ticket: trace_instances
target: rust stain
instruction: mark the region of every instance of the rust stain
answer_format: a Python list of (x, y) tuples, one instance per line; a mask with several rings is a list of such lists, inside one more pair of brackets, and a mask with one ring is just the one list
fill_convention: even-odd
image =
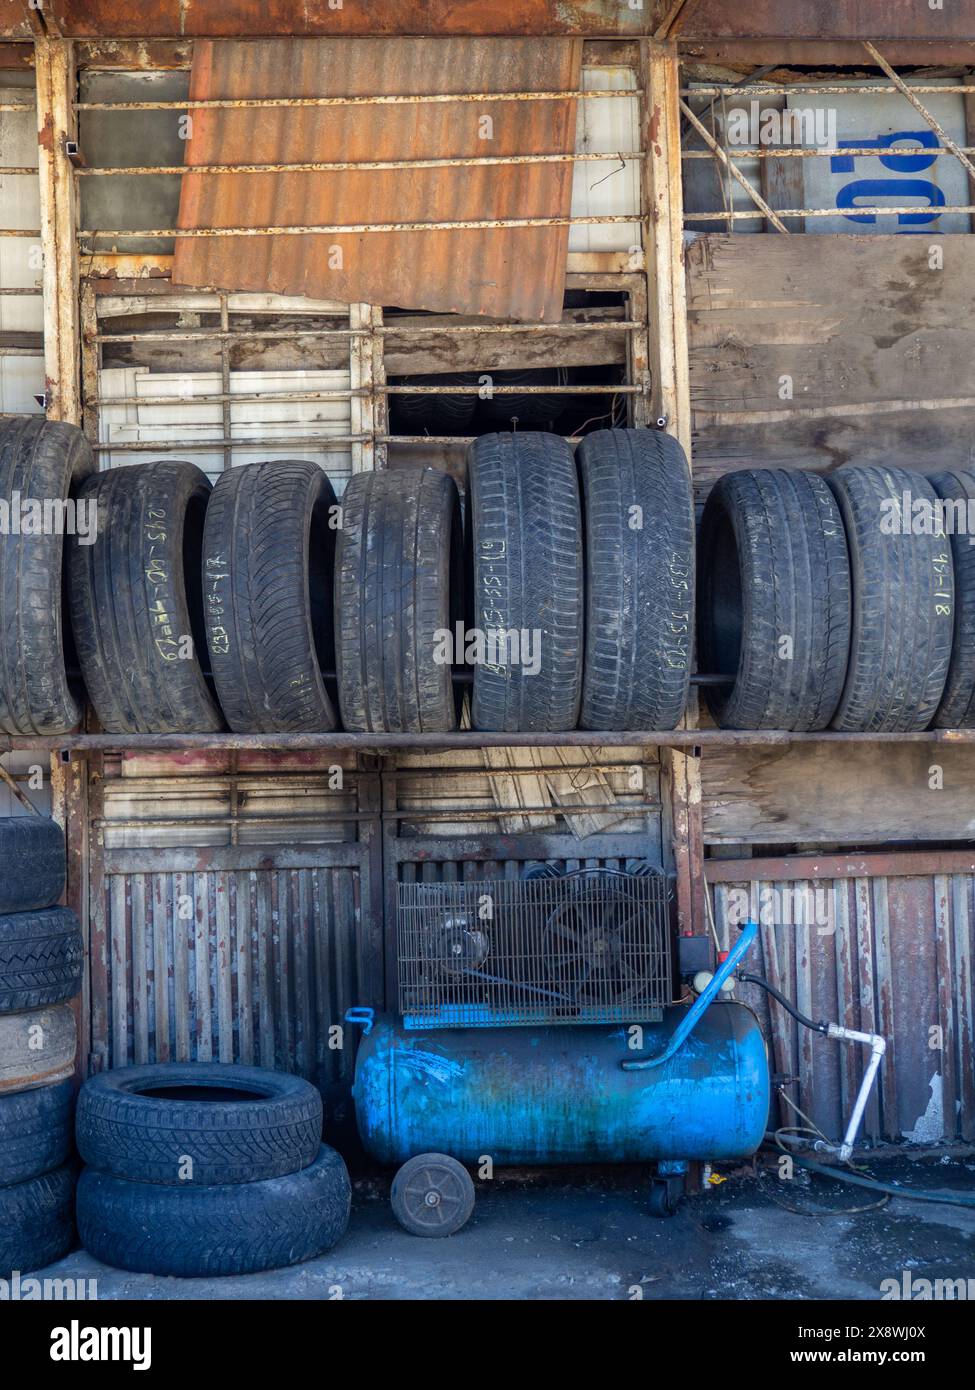
[[(61, 32), (70, 37), (154, 38), (171, 36), (228, 37), (287, 35), (464, 35), (598, 34), (628, 36), (652, 32), (669, 0), (645, 0), (645, 8), (633, 8), (616, 0), (371, 0), (367, 5), (347, 3), (340, 8), (325, 0), (244, 0), (142, 0), (136, 5), (121, 5), (118, 0), (45, 0), (45, 10), (54, 14)], [(23, 0), (0, 0), (0, 32), (24, 32)]]
[(48, 151), (53, 151), (55, 144), (55, 136), (53, 120), (50, 114), (48, 114), (43, 125), (38, 132), (38, 146)]
[[(568, 226), (235, 238), (179, 238), (172, 272), (175, 284), (283, 293), (542, 323), (561, 319)], [(201, 42), (195, 46), (190, 98), (354, 96), (576, 90), (580, 82), (582, 43), (577, 39), (272, 39), (261, 43)], [(569, 216), (573, 166), (567, 164), (255, 174), (184, 174), (178, 224), (180, 228), (448, 221)], [(571, 152), (575, 146), (575, 100), (312, 108), (243, 108), (196, 111), (186, 153), (187, 164), (249, 162), (348, 161)]]

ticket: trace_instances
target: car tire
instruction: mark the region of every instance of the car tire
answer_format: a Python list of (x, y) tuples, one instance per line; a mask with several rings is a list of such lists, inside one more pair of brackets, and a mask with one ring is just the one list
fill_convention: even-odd
[(100, 1171), (132, 1181), (197, 1186), (255, 1182), (296, 1172), (315, 1160), (321, 1140), (324, 1115), (319, 1091), (301, 1077), (265, 1069), (217, 1063), (177, 1063), (122, 1068), (99, 1073), (85, 1081), (77, 1101), (76, 1130), (78, 1149), (85, 1162)]
[(77, 1192), (77, 1221), (82, 1244), (91, 1255), (109, 1265), (136, 1272), (183, 1277), (206, 1277), (250, 1273), (297, 1264), (327, 1252), (345, 1233), (350, 1218), (351, 1186), (345, 1163), (336, 1151), (322, 1144), (313, 1163), (296, 1173), (261, 1181), (211, 1187), (189, 1184), (180, 1187), (127, 1181), (89, 1167), (82, 1173)]

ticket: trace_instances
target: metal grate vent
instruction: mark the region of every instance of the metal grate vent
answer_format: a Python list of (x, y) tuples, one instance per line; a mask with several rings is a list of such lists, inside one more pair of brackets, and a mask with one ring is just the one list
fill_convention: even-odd
[(399, 1006), (406, 1027), (452, 1027), (654, 1021), (672, 997), (667, 878), (662, 873), (630, 874), (598, 868), (560, 876), (434, 884), (406, 883), (398, 885), (398, 942)]

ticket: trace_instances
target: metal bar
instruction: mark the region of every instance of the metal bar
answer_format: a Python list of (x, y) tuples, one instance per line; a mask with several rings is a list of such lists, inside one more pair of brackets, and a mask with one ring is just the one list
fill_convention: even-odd
[[(637, 160), (645, 157), (645, 150), (602, 153), (572, 153), (433, 158), (429, 159), (366, 161), (314, 161), (290, 163), (177, 165), (171, 166), (84, 166), (75, 171), (81, 176), (135, 176), (201, 174), (227, 174), (290, 173), (371, 170), (424, 169), (464, 167), (483, 167), (559, 163), (574, 163)], [(0, 174), (37, 172), (27, 169), (15, 170), (1, 169)], [(631, 91), (628, 95), (638, 95)]]
[(633, 224), (640, 219), (634, 213), (613, 215), (461, 220), (403, 223), (296, 225), (257, 227), (144, 229), (138, 228), (98, 230), (86, 229), (77, 232), (78, 238), (119, 238), (132, 237), (164, 239), (180, 238), (284, 235), (361, 234), (372, 232), (423, 232), (433, 230), (457, 230), (518, 228), (538, 226)]
[[(155, 817), (116, 819), (108, 818), (92, 822), (92, 826), (104, 829), (167, 829), (208, 826), (276, 826), (295, 824), (315, 825), (353, 823), (374, 819), (374, 813), (357, 811), (293, 812), (289, 810), (278, 816), (266, 814), (250, 816), (246, 812), (166, 818)], [(461, 811), (454, 807), (403, 809), (385, 812), (384, 817), (409, 822), (456, 821), (474, 819), (499, 820), (509, 813), (499, 807), (479, 808), (464, 806)], [(517, 814), (532, 817), (543, 816), (548, 819), (563, 814), (568, 817), (583, 811), (607, 812), (606, 804), (573, 803), (572, 807), (534, 806), (517, 807)], [(637, 806), (612, 806), (612, 817), (644, 816), (659, 803), (642, 803)]]
[[(229, 402), (291, 403), (367, 397), (371, 394), (382, 397), (393, 394), (478, 395), (484, 388), (480, 386), (407, 386), (368, 387), (287, 393), (220, 393), (154, 397), (128, 396), (90, 398), (88, 404), (162, 406), (175, 404), (215, 404)], [(590, 394), (594, 395), (643, 393), (645, 387), (611, 383), (604, 385), (496, 386), (492, 388), (492, 396), (533, 394), (540, 395)]]
[[(540, 101), (574, 101), (579, 100), (632, 98), (635, 91), (622, 89), (528, 92), (448, 93), (311, 97), (198, 99), (132, 102), (74, 102), (74, 111), (204, 110), (215, 109), (282, 109), (364, 106), (382, 106), (496, 102)], [(11, 109), (33, 109), (18, 106)]]
[(28, 749), (141, 751), (145, 750), (230, 749), (272, 751), (332, 749), (457, 749), (472, 750), (487, 747), (588, 747), (592, 746), (700, 748), (730, 746), (757, 746), (780, 747), (794, 744), (907, 743), (958, 745), (975, 743), (975, 730), (931, 730), (920, 732), (868, 732), (860, 733), (679, 729), (671, 731), (597, 731), (579, 730), (539, 733), (498, 733), (478, 731), (394, 734), (383, 733), (195, 734), (75, 734), (32, 736), (0, 736), (0, 753)]
[[(751, 97), (786, 94), (822, 95), (874, 94), (879, 95), (894, 94), (900, 89), (896, 86), (876, 85), (847, 85), (763, 84), (750, 85), (745, 90), (739, 84), (681, 89), (680, 96), (687, 97), (718, 96), (725, 94), (741, 97), (744, 93)], [(975, 86), (968, 84), (947, 84), (943, 86), (918, 85), (910, 89), (918, 94), (970, 93), (975, 92)]]
[(39, 172), (38, 166), (0, 166), (0, 178), (5, 178), (9, 176), (36, 176)]
[(5, 102), (0, 104), (0, 113), (17, 112), (23, 111), (26, 112), (32, 112), (36, 109), (34, 103), (18, 102), (9, 103)]
[[(259, 341), (265, 339), (292, 339), (298, 337), (331, 337), (368, 336), (370, 332), (380, 335), (408, 338), (429, 334), (457, 334), (492, 335), (501, 333), (632, 332), (643, 329), (644, 325), (631, 320), (601, 319), (600, 320), (546, 324), (532, 323), (443, 324), (433, 326), (397, 327), (392, 323), (373, 328), (308, 328), (229, 330), (229, 337), (235, 341)], [(121, 334), (101, 333), (94, 335), (91, 341), (127, 343), (142, 341), (162, 342), (179, 341), (221, 341), (222, 330), (199, 330), (147, 331)]]
[(972, 179), (975, 179), (975, 167), (947, 132), (921, 102), (912, 90), (907, 86), (870, 41), (864, 40), (862, 46), (895, 85), (897, 89), (915, 108), (930, 127), (938, 136), (946, 147), (958, 158)]
[(342, 434), (338, 435), (307, 436), (297, 437), (283, 436), (263, 438), (233, 438), (223, 437), (210, 440), (170, 440), (92, 443), (93, 452), (105, 453), (205, 451), (254, 448), (281, 450), (285, 445), (311, 448), (332, 449), (369, 439), (371, 435)]
[(41, 235), (40, 229), (26, 229), (0, 228), (0, 237), (11, 237), (39, 239)]
[[(916, 204), (900, 206), (858, 206), (849, 210), (800, 208), (777, 210), (780, 217), (849, 217), (886, 214), (914, 214), (931, 212), (929, 206)], [(722, 209), (708, 212), (685, 213), (685, 221), (736, 220), (747, 220), (765, 217), (765, 213), (749, 210), (726, 210)], [(975, 213), (975, 205), (939, 206), (932, 216), (939, 216), (950, 213), (970, 214)]]
[(0, 288), (0, 296), (36, 296), (44, 294), (42, 287), (8, 287), (6, 288)]
[[(829, 148), (741, 147), (741, 157), (750, 159), (813, 158), (839, 156), (856, 156), (879, 157), (893, 155), (909, 155), (914, 151), (912, 146), (899, 145), (886, 147), (859, 147)], [(685, 160), (708, 160), (713, 157), (709, 150), (684, 150), (680, 157)], [(953, 153), (948, 149), (941, 147), (932, 148), (924, 147), (923, 152), (925, 156)], [(959, 150), (966, 154), (975, 154), (975, 147), (961, 146)]]
[(681, 100), (680, 108), (706, 143), (713, 154), (725, 168), (735, 179), (765, 216), (779, 232), (786, 235), (790, 234), (776, 212), (772, 210), (752, 184), (748, 181), (687, 104)]

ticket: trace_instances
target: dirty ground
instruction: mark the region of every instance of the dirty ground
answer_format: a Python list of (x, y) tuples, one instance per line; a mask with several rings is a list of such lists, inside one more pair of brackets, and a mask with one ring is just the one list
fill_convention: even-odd
[[(879, 1209), (855, 1214), (804, 1215), (785, 1209), (772, 1198), (815, 1210), (870, 1205), (875, 1194), (803, 1174), (785, 1184), (768, 1165), (753, 1175), (750, 1168), (718, 1170), (727, 1180), (684, 1202), (676, 1216), (661, 1220), (646, 1213), (646, 1173), (636, 1169), (604, 1169), (579, 1174), (556, 1170), (528, 1179), (509, 1176), (479, 1185), (476, 1210), (467, 1228), (447, 1240), (424, 1240), (405, 1234), (393, 1220), (387, 1201), (388, 1176), (371, 1174), (356, 1179), (350, 1233), (328, 1256), (289, 1269), (215, 1280), (162, 1278), (108, 1269), (79, 1250), (42, 1272), (49, 1277), (97, 1279), (98, 1299), (529, 1299), (632, 1299), (668, 1299), (876, 1300), (884, 1279), (967, 1279), (975, 1292), (975, 1210), (895, 1199)], [(975, 1153), (957, 1150), (873, 1160), (872, 1173), (880, 1179), (936, 1190), (975, 1193)]]

